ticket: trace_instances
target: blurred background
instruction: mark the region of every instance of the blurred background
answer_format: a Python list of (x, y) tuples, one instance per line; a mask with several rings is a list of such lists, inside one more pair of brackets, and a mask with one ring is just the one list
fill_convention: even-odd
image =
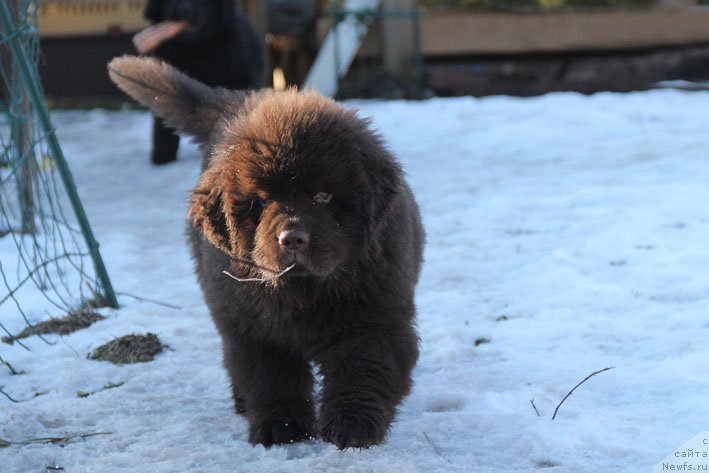
[[(336, 89), (329, 94), (341, 98), (356, 97), (417, 98), (435, 95), (441, 96), (507, 94), (525, 96), (568, 89), (588, 93), (604, 90), (621, 91), (647, 89), (664, 80), (703, 81), (709, 77), (709, 0), (386, 0), (382, 1), (244, 0), (236, 1), (268, 43), (269, 72), (265, 84), (303, 85), (318, 54), (337, 56), (319, 73), (335, 75)], [(130, 38), (148, 24), (141, 15), (146, 0), (45, 0), (38, 15), (41, 38), (40, 71), (47, 96), (54, 106), (107, 103), (124, 97), (108, 80), (104, 67), (111, 57), (135, 51)], [(351, 59), (336, 47), (327, 52), (321, 48), (333, 26), (348, 21), (357, 23), (357, 33), (338, 39), (354, 51)]]

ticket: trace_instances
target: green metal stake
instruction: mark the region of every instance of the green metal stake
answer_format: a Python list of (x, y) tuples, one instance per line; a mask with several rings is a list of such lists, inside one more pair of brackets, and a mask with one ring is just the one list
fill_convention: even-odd
[(104, 264), (99, 251), (99, 245), (95, 239), (77, 192), (76, 187), (60, 146), (50, 122), (49, 113), (39, 91), (38, 85), (33, 79), (28, 59), (17, 35), (13, 37), (9, 34), (14, 27), (10, 10), (7, 2), (3, 0), (0, 3), (0, 18), (5, 34), (14, 61), (27, 88), (31, 102), (38, 114), (41, 126), (47, 137), (49, 147), (56, 161), (57, 168), (68, 193), (70, 200), (91, 255), (98, 278), (103, 286), (105, 302), (109, 307), (118, 308), (118, 303)]
[(421, 24), (420, 11), (414, 10), (412, 14), (415, 56), (414, 58), (415, 76), (415, 82), (419, 94), (419, 98), (423, 98), (425, 85), (424, 68), (423, 54), (422, 50), (420, 24)]

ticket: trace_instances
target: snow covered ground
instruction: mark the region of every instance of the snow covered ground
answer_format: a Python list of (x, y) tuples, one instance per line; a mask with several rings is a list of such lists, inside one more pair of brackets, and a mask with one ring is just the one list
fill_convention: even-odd
[[(526, 99), (504, 97), (437, 99), (420, 102), (349, 102), (370, 117), (402, 161), (422, 209), (428, 236), (426, 262), (417, 294), (422, 351), (412, 394), (406, 399), (386, 445), (363, 451), (340, 451), (320, 441), (267, 449), (247, 444), (247, 423), (233, 412), (226, 375), (221, 366), (220, 342), (196, 284), (183, 234), (188, 192), (198, 177), (199, 155), (194, 145), (183, 147), (178, 163), (157, 169), (148, 164), (150, 118), (145, 112), (74, 111), (54, 113), (53, 118), (116, 290), (176, 305), (177, 309), (120, 296), (122, 308), (89, 328), (48, 344), (34, 338), (27, 342), (32, 351), (1, 344), (0, 355), (27, 374), (15, 377), (0, 369), (0, 386), (15, 398), (30, 400), (16, 404), (0, 397), (0, 438), (11, 442), (103, 432), (110, 433), (71, 441), (64, 447), (35, 444), (0, 448), (0, 472), (39, 472), (56, 465), (68, 472), (525, 472), (647, 472), (674, 449), (709, 426), (709, 146), (708, 93), (660, 90), (642, 93), (582, 95), (566, 93)], [(171, 347), (151, 363), (121, 366), (85, 359), (88, 352), (117, 336), (150, 331)], [(608, 366), (616, 368), (588, 379), (561, 407), (555, 421), (550, 420), (555, 408), (568, 391), (588, 374)], [(22, 328), (22, 322), (4, 306), (0, 318), (7, 327)], [(80, 399), (75, 393), (123, 382), (122, 386)]]

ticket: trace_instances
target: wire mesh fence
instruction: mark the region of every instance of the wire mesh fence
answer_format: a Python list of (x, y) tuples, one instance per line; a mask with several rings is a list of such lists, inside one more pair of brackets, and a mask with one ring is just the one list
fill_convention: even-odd
[[(21, 330), (39, 333), (35, 328), (40, 321), (61, 316), (81, 314), (84, 309), (106, 306), (116, 306), (116, 300), (96, 243), (73, 184), (72, 178), (51, 125), (37, 71), (38, 43), (39, 37), (36, 25), (38, 0), (1, 0), (0, 6), (0, 330), (5, 336), (4, 341), (23, 343), (15, 337)], [(6, 364), (0, 356), (0, 364)]]

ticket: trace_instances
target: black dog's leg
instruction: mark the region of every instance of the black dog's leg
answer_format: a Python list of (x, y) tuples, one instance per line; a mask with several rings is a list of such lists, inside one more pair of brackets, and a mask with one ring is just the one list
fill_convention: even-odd
[(179, 137), (173, 129), (167, 127), (160, 118), (154, 116), (153, 131), (153, 147), (151, 157), (153, 164), (157, 165), (166, 164), (176, 160), (179, 143)]
[(286, 350), (282, 347), (262, 341), (258, 342), (247, 340), (229, 340), (224, 338), (225, 363), (231, 377), (236, 411), (245, 414), (249, 422), (249, 442), (253, 444), (262, 444), (267, 447), (276, 444), (290, 443), (311, 438), (315, 435), (315, 416), (312, 396), (313, 379), (309, 364), (302, 358)]
[(384, 441), (396, 413), (396, 406), (409, 391), (411, 384), (411, 372), (418, 356), (417, 337), (410, 327), (398, 327), (386, 332), (370, 332), (358, 337), (343, 337), (347, 340), (331, 348), (318, 359), (324, 378), (321, 414), (321, 432), (323, 439), (336, 445), (339, 449), (352, 448), (366, 448)]

